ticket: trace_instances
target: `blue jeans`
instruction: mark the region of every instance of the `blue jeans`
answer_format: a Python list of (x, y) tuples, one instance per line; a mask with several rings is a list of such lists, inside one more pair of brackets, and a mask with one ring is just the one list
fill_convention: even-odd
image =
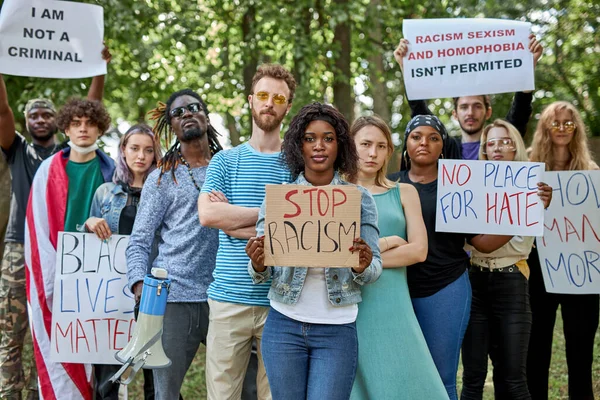
[(412, 299), (414, 310), (435, 364), (449, 396), (450, 400), (457, 400), (456, 379), (458, 368), (460, 350), (469, 319), (471, 304), (471, 287), (467, 270), (458, 279), (431, 296)]
[(262, 343), (262, 354), (273, 400), (315, 400), (319, 399), (338, 400), (347, 400), (350, 395), (356, 372), (358, 349), (358, 344), (355, 323), (339, 325), (304, 323), (291, 319), (271, 308), (264, 327)]

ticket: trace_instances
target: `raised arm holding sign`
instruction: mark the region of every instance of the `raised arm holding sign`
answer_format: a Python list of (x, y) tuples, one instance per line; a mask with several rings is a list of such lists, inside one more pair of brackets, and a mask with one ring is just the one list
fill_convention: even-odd
[[(451, 143), (452, 147), (457, 147), (455, 151), (450, 152), (451, 158), (466, 159), (478, 159), (479, 141), (485, 124), (492, 114), (492, 104), (486, 88), (478, 86), (475, 81), (468, 80), (465, 84), (474, 95), (462, 96), (457, 92), (452, 95), (454, 104), (453, 117), (459, 122), (461, 134), (460, 138), (455, 139), (457, 143)], [(512, 105), (506, 116), (506, 120), (516, 127), (523, 137), (526, 132), (527, 125), (532, 112), (532, 91), (520, 91), (515, 93)], [(413, 47), (405, 37), (400, 42), (395, 51), (394, 56), (401, 69), (404, 71), (404, 60), (409, 52), (409, 47)], [(530, 34), (528, 48), (533, 55), (533, 62), (534, 68), (542, 54), (543, 48), (534, 35)], [(411, 108), (412, 116), (432, 114), (424, 100), (410, 100), (409, 104)], [(441, 84), (452, 84), (448, 78)]]
[(416, 99), (478, 95), (488, 93), (499, 93), (533, 89), (533, 58), (528, 49), (530, 23), (516, 21), (488, 19), (424, 19), (422, 20), (404, 20), (403, 25), (404, 38), (411, 42), (411, 48), (404, 62), (404, 78), (409, 99)]

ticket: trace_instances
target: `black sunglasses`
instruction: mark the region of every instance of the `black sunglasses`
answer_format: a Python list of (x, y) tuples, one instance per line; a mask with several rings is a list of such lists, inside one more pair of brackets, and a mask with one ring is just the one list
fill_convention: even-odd
[(197, 103), (192, 103), (185, 106), (175, 108), (171, 110), (170, 110), (169, 114), (171, 118), (175, 117), (179, 118), (183, 116), (185, 113), (186, 109), (190, 111), (192, 114), (196, 114), (201, 110), (201, 106), (200, 103), (196, 102)]

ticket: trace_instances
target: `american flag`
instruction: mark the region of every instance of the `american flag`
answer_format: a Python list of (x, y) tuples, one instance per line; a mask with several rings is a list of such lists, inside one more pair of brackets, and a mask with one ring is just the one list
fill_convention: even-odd
[(52, 307), (54, 290), (56, 249), (58, 232), (64, 230), (64, 221), (66, 209), (68, 189), (68, 178), (66, 172), (67, 157), (61, 151), (42, 163), (34, 178), (27, 208), (25, 234), (25, 254), (28, 309), (35, 357), (38, 373), (40, 399), (46, 400), (63, 399), (82, 399), (89, 400), (93, 399), (92, 368), (90, 364), (59, 363), (50, 361), (51, 347)]

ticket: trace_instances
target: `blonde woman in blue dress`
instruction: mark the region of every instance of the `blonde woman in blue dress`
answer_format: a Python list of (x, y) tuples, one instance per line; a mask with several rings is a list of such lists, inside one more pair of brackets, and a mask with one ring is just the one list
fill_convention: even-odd
[(384, 269), (379, 281), (362, 288), (363, 300), (360, 304), (356, 325), (360, 344), (356, 377), (351, 396), (351, 400), (368, 399), (448, 399), (447, 393), (431, 356), (413, 309), (407, 282), (406, 266), (425, 261), (428, 252), (427, 232), (423, 221), (419, 196), (416, 189), (412, 185), (392, 182), (386, 178), (387, 165), (394, 149), (389, 126), (378, 116), (360, 117), (352, 126), (350, 132), (355, 142), (359, 157), (358, 184), (366, 188), (373, 196), (377, 205), (380, 234), (379, 244)]

